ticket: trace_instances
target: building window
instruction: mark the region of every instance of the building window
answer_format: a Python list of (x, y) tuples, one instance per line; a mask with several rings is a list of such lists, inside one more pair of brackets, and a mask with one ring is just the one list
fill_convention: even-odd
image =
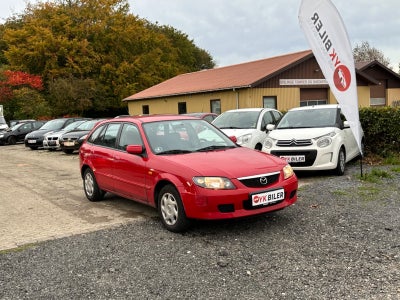
[(220, 99), (212, 99), (214, 100), (210, 100), (210, 109), (212, 113), (221, 114), (221, 103)]
[(327, 104), (327, 100), (323, 99), (324, 100), (304, 100), (300, 101), (300, 106), (307, 106), (320, 105)]
[(386, 99), (384, 98), (370, 98), (370, 106), (385, 106), (386, 104)]
[(266, 108), (271, 108), (276, 109), (277, 107), (277, 100), (276, 96), (263, 96), (263, 107)]
[(145, 115), (149, 114), (149, 105), (143, 105), (142, 108), (142, 114), (147, 114)]
[(183, 114), (187, 113), (186, 102), (179, 102), (178, 105), (178, 112), (179, 114)]

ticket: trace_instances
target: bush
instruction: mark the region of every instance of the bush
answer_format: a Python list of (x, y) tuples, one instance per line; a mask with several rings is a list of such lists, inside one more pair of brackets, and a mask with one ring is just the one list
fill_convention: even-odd
[(365, 152), (375, 154), (384, 157), (390, 156), (393, 153), (398, 153), (400, 145), (400, 109), (391, 107), (380, 107), (378, 108), (361, 108), (359, 112), (360, 114), (360, 120), (365, 136)]

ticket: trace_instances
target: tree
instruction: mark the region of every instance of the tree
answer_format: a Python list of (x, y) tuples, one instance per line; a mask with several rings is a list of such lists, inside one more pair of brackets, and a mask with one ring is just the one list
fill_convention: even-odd
[[(214, 67), (213, 60), (207, 52), (195, 46), (186, 35), (170, 27), (161, 27), (150, 23), (130, 13), (127, 0), (51, 0), (27, 5), (23, 15), (15, 16), (6, 22), (0, 34), (6, 45), (0, 45), (0, 50), (3, 49), (4, 57), (12, 69), (40, 75), (45, 83), (47, 98), (57, 116), (60, 112), (81, 111), (85, 109), (96, 109), (103, 110), (122, 109), (127, 105), (120, 100), (128, 96), (182, 73), (197, 71), (205, 67)], [(79, 86), (89, 83), (97, 88), (96, 97), (73, 92), (74, 88), (67, 85), (78, 83)], [(64, 96), (56, 86), (62, 85), (67, 89)], [(65, 95), (73, 95), (72, 99), (67, 99)], [(76, 104), (77, 108), (70, 108)]]
[(44, 98), (40, 93), (43, 88), (42, 80), (40, 76), (30, 74), (25, 72), (6, 70), (0, 73), (0, 102), (4, 105), (4, 109), (7, 113), (7, 117), (11, 119), (20, 118), (24, 119), (47, 115), (50, 111)]
[(363, 41), (360, 45), (356, 44), (355, 48), (353, 50), (353, 54), (355, 62), (370, 62), (376, 60), (378, 61), (387, 67), (389, 67), (390, 61), (389, 59), (385, 57), (383, 53), (379, 50), (371, 46), (370, 46), (369, 42), (365, 41)]

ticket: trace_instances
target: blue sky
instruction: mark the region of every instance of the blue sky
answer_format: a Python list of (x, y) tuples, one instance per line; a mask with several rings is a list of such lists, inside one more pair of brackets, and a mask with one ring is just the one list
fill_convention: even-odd
[[(129, 0), (131, 12), (140, 17), (164, 25), (169, 25), (187, 34), (197, 46), (208, 51), (216, 62), (217, 66), (223, 66), (245, 62), (293, 52), (309, 49), (308, 45), (303, 34), (300, 29), (297, 18), (300, 0), (197, 0)], [(369, 0), (331, 0), (339, 11), (345, 23), (353, 47), (364, 41), (368, 41), (372, 47), (379, 49), (391, 61), (391, 66), (397, 73), (400, 60), (400, 0), (373, 1)], [(23, 12), (27, 2), (35, 3), (39, 0), (0, 0), (0, 22), (13, 14)]]

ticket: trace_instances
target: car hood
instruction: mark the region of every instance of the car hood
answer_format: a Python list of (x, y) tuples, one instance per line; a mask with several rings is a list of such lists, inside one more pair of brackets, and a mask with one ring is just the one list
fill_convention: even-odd
[(40, 129), (38, 130), (33, 131), (29, 133), (28, 133), (26, 137), (39, 137), (43, 136), (47, 133), (51, 133), (55, 130)]
[(325, 127), (323, 128), (308, 128), (286, 129), (276, 129), (270, 132), (269, 131), (268, 137), (275, 139), (283, 140), (300, 139), (311, 139), (319, 137), (327, 134), (333, 131), (335, 131), (339, 129), (335, 127)]
[(89, 133), (91, 131), (89, 130), (76, 130), (63, 134), (63, 138), (80, 137), (85, 135)]
[(232, 136), (239, 137), (248, 134), (252, 134), (257, 129), (220, 129), (228, 136)]
[(172, 164), (168, 168), (175, 168), (183, 171), (185, 168), (190, 169), (193, 176), (197, 176), (201, 175), (206, 176), (223, 176), (231, 178), (236, 178), (279, 171), (286, 165), (285, 161), (275, 156), (243, 147), (236, 148), (206, 152), (198, 152), (186, 154), (174, 155), (168, 155), (158, 156), (166, 163)]

